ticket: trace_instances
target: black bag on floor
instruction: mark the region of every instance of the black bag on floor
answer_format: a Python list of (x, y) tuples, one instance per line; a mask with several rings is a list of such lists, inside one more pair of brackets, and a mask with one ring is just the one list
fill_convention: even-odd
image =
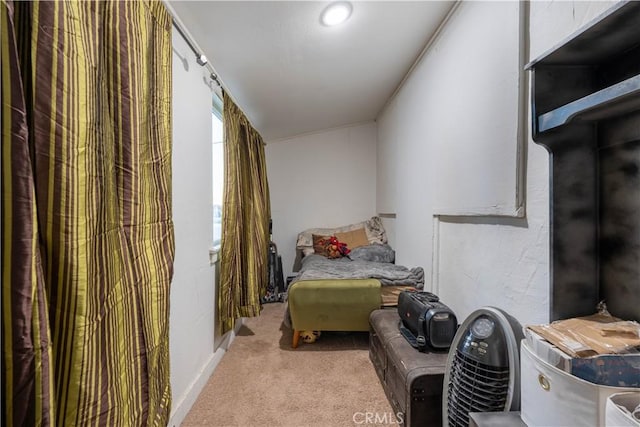
[[(284, 279), (282, 267), (282, 260), (278, 253), (277, 247), (275, 243), (271, 241), (269, 245), (268, 263), (269, 277), (266, 293), (261, 299), (261, 303), (282, 302), (285, 300), (285, 294)], [(270, 223), (270, 235), (271, 233), (271, 221)]]
[(400, 330), (409, 343), (420, 351), (424, 351), (428, 349), (449, 349), (458, 326), (456, 317), (451, 309), (439, 301), (439, 297), (432, 293), (412, 290), (405, 290), (400, 293), (398, 301), (398, 313), (401, 319), (399, 326)]

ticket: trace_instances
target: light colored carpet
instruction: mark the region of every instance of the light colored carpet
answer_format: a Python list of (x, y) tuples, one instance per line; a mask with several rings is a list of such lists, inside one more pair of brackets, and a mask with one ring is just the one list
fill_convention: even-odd
[(246, 320), (238, 335), (218, 366), (181, 426), (340, 426), (363, 425), (369, 412), (369, 419), (389, 420), (389, 424), (394, 424), (393, 410), (388, 402), (368, 355), (368, 333), (324, 333), (316, 343), (311, 344), (301, 343), (297, 349), (291, 349), (292, 332), (282, 324), (285, 307), (282, 303), (266, 304), (260, 316)]

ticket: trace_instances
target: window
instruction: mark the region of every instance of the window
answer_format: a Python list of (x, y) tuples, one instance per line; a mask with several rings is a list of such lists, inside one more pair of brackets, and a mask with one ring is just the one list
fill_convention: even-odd
[(212, 174), (213, 192), (212, 196), (213, 206), (213, 247), (218, 248), (221, 242), (222, 220), (222, 207), (223, 195), (224, 173), (223, 126), (222, 115), (222, 100), (215, 94), (213, 95), (212, 112)]

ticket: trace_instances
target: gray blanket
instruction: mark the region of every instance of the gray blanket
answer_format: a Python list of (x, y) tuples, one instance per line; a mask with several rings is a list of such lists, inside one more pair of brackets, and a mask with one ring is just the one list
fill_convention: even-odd
[[(409, 268), (391, 263), (368, 261), (360, 259), (352, 260), (346, 257), (337, 259), (329, 259), (323, 256), (312, 254), (305, 257), (302, 262), (302, 267), (298, 275), (293, 279), (292, 284), (298, 281), (307, 280), (334, 279), (366, 279), (371, 278), (379, 280), (382, 286), (405, 285), (423, 288), (424, 282), (424, 271), (422, 267)], [(287, 305), (284, 318), (284, 325), (292, 329), (289, 310)], [(374, 248), (376, 254), (374, 258), (380, 255), (381, 248)], [(373, 259), (370, 254), (362, 258)]]
[(424, 284), (424, 271), (422, 267), (409, 268), (402, 266), (389, 263), (365, 261), (361, 260), (351, 260), (345, 257), (333, 260), (319, 255), (312, 254), (303, 259), (302, 268), (300, 272), (295, 278), (292, 283), (304, 280), (335, 279), (364, 279), (371, 278), (379, 280), (382, 286), (405, 285), (412, 286), (418, 288), (422, 288)]

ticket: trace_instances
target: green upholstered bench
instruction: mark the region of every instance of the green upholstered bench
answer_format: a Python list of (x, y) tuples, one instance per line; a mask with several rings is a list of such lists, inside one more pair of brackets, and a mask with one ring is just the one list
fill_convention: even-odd
[(295, 282), (288, 289), (288, 303), (293, 331), (293, 348), (297, 347), (301, 331), (305, 330), (326, 331), (369, 331), (369, 316), (372, 311), (381, 308), (381, 286), (379, 281), (374, 279), (340, 279), (338, 280), (311, 280)]

